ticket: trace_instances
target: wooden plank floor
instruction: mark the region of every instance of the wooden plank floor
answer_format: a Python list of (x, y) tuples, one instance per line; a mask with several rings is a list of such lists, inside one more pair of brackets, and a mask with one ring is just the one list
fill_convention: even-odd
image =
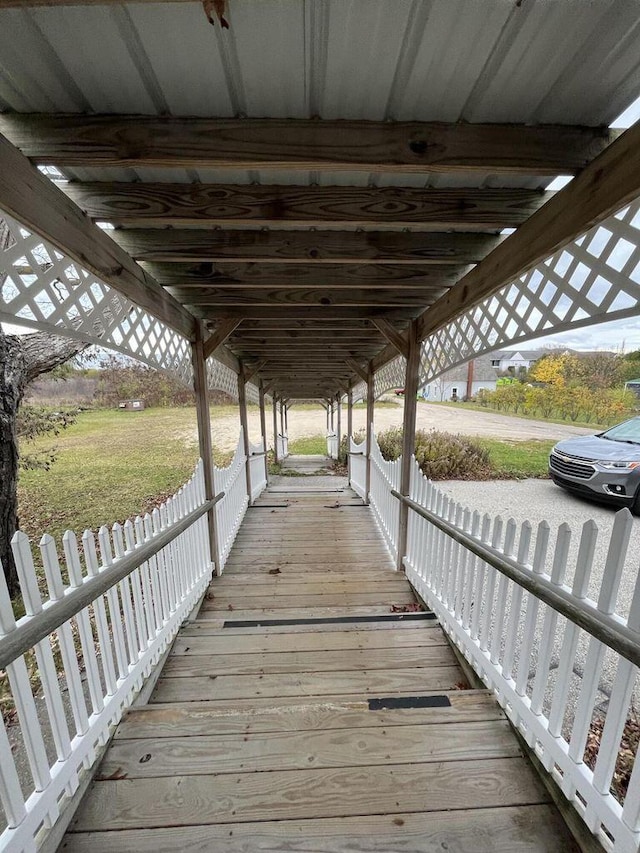
[(500, 853), (578, 851), (549, 797), (522, 752), (500, 708), (488, 691), (469, 689), (443, 633), (430, 614), (412, 612), (416, 602), (405, 577), (396, 573), (368, 508), (349, 490), (325, 492), (297, 484), (295, 490), (269, 489), (248, 512), (222, 577), (214, 580), (196, 620), (181, 630), (148, 705), (130, 710), (121, 723), (98, 772), (60, 848), (70, 853), (204, 851), (239, 853), (266, 851), (348, 853)]

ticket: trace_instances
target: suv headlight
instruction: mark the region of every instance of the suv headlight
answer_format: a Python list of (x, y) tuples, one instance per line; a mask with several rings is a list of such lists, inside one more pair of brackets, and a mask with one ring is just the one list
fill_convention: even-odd
[(632, 470), (640, 466), (640, 460), (632, 461), (618, 461), (602, 460), (597, 463), (605, 469), (614, 470)]

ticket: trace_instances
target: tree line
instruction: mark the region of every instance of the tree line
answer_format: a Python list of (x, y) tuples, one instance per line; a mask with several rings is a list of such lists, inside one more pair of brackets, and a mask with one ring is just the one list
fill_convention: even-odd
[(612, 424), (632, 415), (640, 406), (639, 398), (623, 386), (626, 382), (640, 377), (640, 350), (624, 355), (603, 352), (583, 354), (563, 351), (551, 351), (536, 362), (527, 373), (510, 382), (498, 386), (495, 391), (483, 390), (478, 393), (477, 400), (482, 406), (500, 411), (539, 417), (606, 425)]

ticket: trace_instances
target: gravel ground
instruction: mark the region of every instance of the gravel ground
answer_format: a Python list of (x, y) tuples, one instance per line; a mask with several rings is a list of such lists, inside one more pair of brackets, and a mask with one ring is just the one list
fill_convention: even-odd
[[(462, 405), (458, 407), (443, 406), (420, 402), (417, 411), (417, 429), (433, 429), (475, 436), (482, 436), (508, 440), (547, 439), (560, 440), (571, 436), (593, 433), (595, 429), (587, 429), (567, 424), (557, 424), (504, 415), (499, 413), (472, 410)], [(290, 440), (326, 434), (326, 412), (319, 406), (313, 409), (300, 409), (293, 405), (288, 414), (288, 430)], [(214, 446), (222, 451), (232, 451), (238, 442), (239, 422), (237, 413), (213, 418), (212, 429)], [(403, 421), (403, 402), (401, 398), (387, 397), (394, 405), (374, 408), (374, 428), (376, 432), (392, 427), (401, 426)], [(259, 411), (253, 408), (249, 411), (248, 422), (251, 441), (258, 442), (260, 435)], [(366, 412), (364, 408), (356, 408), (353, 412), (353, 430), (357, 431), (366, 428)], [(267, 423), (268, 445), (273, 446), (272, 419), (268, 412)], [(197, 430), (193, 429), (184, 436), (189, 443), (197, 444)], [(346, 431), (347, 415), (345, 406), (342, 415), (342, 429)]]
[[(528, 519), (535, 528), (544, 519), (550, 524), (551, 532), (548, 551), (552, 554), (558, 527), (563, 522), (568, 523), (572, 533), (572, 538), (568, 564), (567, 581), (570, 585), (573, 578), (581, 528), (586, 521), (594, 519), (599, 530), (589, 588), (589, 597), (597, 599), (607, 554), (607, 548), (617, 509), (590, 502), (567, 493), (549, 481), (531, 479), (519, 481), (467, 482), (463, 481), (447, 481), (438, 483), (439, 487), (457, 501), (492, 516), (501, 515), (505, 521), (512, 517), (520, 524)], [(627, 615), (640, 564), (640, 518), (634, 518), (631, 537), (619, 592), (617, 612), (621, 615)], [(570, 692), (567, 722), (571, 719), (571, 710), (577, 699), (588, 648), (588, 640), (583, 636), (577, 650)], [(605, 709), (616, 669), (616, 656), (609, 652), (605, 659), (597, 704)], [(562, 631), (558, 631), (551, 667), (550, 683), (553, 684), (562, 644)], [(640, 691), (636, 688), (635, 694), (636, 704), (640, 699)]]

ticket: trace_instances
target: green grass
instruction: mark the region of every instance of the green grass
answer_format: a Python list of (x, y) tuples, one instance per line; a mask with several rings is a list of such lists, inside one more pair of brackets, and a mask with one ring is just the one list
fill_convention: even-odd
[(491, 463), (495, 470), (495, 478), (542, 478), (548, 476), (548, 460), (549, 452), (556, 442), (551, 440), (501, 441), (481, 438), (476, 438), (476, 442), (488, 450)]
[(289, 442), (289, 453), (292, 455), (326, 455), (327, 449), (327, 441), (326, 436), (319, 435), (303, 437)]
[(56, 446), (58, 450), (57, 459), (50, 471), (33, 470), (21, 471), (19, 481), (19, 508), (20, 526), (29, 536), (38, 536), (47, 531), (58, 539), (67, 527), (78, 531), (120, 521), (152, 507), (159, 498), (172, 494), (191, 474), (198, 456), (195, 408), (178, 409), (152, 409), (141, 412), (125, 412), (105, 410), (82, 413), (75, 424), (55, 438), (45, 436), (33, 443), (34, 448)]

